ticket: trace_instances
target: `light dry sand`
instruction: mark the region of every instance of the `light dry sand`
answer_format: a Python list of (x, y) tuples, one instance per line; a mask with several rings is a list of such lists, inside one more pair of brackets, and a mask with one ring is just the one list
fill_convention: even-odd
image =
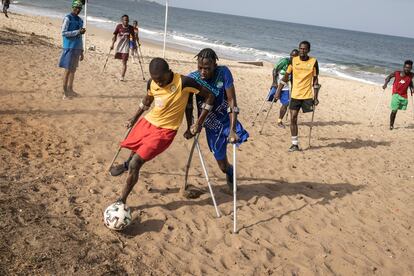
[[(129, 199), (135, 221), (122, 233), (111, 232), (102, 225), (102, 211), (120, 195), (126, 176), (111, 178), (106, 170), (124, 131), (123, 123), (134, 113), (145, 90), (137, 65), (131, 64), (124, 83), (117, 82), (121, 64), (111, 59), (106, 73), (101, 73), (110, 34), (97, 30), (90, 31), (90, 43), (98, 47), (96, 52), (88, 52), (77, 73), (75, 90), (83, 97), (69, 101), (61, 101), (61, 84), (62, 70), (57, 67), (60, 51), (59, 22), (45, 18), (12, 14), (10, 20), (0, 20), (0, 275), (14, 274), (147, 275), (413, 275), (414, 267), (413, 201), (414, 187), (414, 125), (411, 110), (398, 113), (395, 131), (387, 130), (390, 89), (386, 93), (372, 127), (369, 122), (381, 91), (380, 87), (321, 76), (322, 88), (313, 131), (312, 149), (308, 149), (307, 139), (310, 115), (300, 114), (300, 142), (304, 152), (287, 153), (290, 142), (290, 131), (277, 128), (275, 123), (279, 106), (273, 110), (262, 136), (258, 134), (259, 124), (251, 128), (251, 122), (271, 82), (271, 65), (256, 67), (222, 60), (233, 72), (241, 114), (240, 119), (250, 133), (251, 139), (238, 150), (239, 185), (241, 189), (238, 202), (239, 234), (232, 235), (232, 197), (220, 192), (226, 181), (208, 151), (203, 137), (202, 145), (218, 201), (223, 217), (217, 220), (209, 194), (194, 200), (184, 199), (179, 192), (183, 182), (184, 169), (191, 143), (182, 137), (183, 127), (170, 149), (145, 166), (138, 184)], [(185, 74), (195, 69), (194, 54), (168, 50), (167, 56), (173, 70)], [(190, 179), (191, 184), (206, 188), (199, 161), (194, 157)], [(159, 48), (143, 42), (145, 62), (162, 53)], [(129, 154), (124, 150), (122, 159)]]

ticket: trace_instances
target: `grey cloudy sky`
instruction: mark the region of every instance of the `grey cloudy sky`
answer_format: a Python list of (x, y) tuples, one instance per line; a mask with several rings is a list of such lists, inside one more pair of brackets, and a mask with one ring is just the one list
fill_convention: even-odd
[[(247, 16), (283, 21), (338, 28), (370, 32), (410, 37), (414, 38), (414, 30), (413, 26), (414, 12), (414, 0), (302, 0), (290, 1), (268, 0), (256, 0), (252, 1), (246, 0), (168, 0), (171, 6), (200, 10)], [(156, 0), (156, 2), (165, 3), (165, 0)]]

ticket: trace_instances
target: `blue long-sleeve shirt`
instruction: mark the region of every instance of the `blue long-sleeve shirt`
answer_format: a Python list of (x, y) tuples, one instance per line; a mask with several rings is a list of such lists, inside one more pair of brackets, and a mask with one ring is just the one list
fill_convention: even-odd
[(82, 36), (80, 32), (83, 26), (83, 20), (78, 16), (71, 13), (71, 14), (66, 15), (63, 21), (61, 30), (63, 39), (63, 48), (66, 49), (83, 49), (83, 45)]

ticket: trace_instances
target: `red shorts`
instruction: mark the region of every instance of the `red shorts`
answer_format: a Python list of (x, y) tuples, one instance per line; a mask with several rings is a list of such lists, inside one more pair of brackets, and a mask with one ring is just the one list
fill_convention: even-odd
[(140, 156), (143, 160), (148, 161), (152, 159), (164, 151), (170, 146), (174, 139), (177, 132), (176, 130), (161, 128), (155, 126), (150, 123), (144, 118), (141, 118), (137, 123), (131, 131), (127, 138), (121, 143), (121, 147), (126, 148), (131, 150)]
[(128, 61), (129, 57), (129, 53), (116, 53), (115, 55), (115, 59), (120, 59), (124, 61)]

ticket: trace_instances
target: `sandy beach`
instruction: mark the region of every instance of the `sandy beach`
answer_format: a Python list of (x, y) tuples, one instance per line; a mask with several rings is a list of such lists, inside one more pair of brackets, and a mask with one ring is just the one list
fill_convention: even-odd
[[(88, 45), (96, 45), (96, 51), (88, 51), (76, 74), (75, 90), (82, 96), (71, 100), (62, 101), (62, 69), (57, 66), (61, 51), (60, 20), (11, 13), (9, 20), (0, 18), (0, 275), (333, 275), (414, 275), (414, 200), (414, 125), (411, 101), (407, 111), (398, 113), (394, 131), (388, 130), (390, 87), (385, 92), (372, 125), (370, 121), (382, 91), (381, 87), (322, 75), (320, 79), (322, 86), (312, 134), (312, 148), (307, 143), (311, 114), (300, 114), (299, 140), (303, 151), (288, 154), (290, 131), (276, 126), (279, 103), (274, 107), (262, 135), (258, 131), (266, 113), (261, 113), (257, 124), (252, 127), (251, 123), (270, 86), (272, 65), (266, 62), (262, 68), (220, 58), (220, 63), (232, 69), (240, 110), (240, 120), (252, 137), (238, 151), (239, 188), (238, 203), (239, 234), (232, 234), (232, 197), (220, 191), (225, 185), (225, 179), (208, 150), (203, 132), (201, 143), (222, 217), (217, 219), (209, 193), (193, 200), (184, 198), (179, 191), (183, 184), (186, 161), (192, 142), (183, 139), (184, 125), (180, 129), (175, 141), (167, 151), (144, 166), (139, 182), (128, 200), (133, 213), (133, 223), (123, 232), (112, 232), (103, 225), (102, 216), (104, 209), (120, 195), (126, 176), (110, 177), (107, 168), (125, 131), (124, 122), (133, 115), (146, 89), (138, 66), (130, 61), (125, 83), (119, 82), (121, 63), (110, 58), (105, 74), (102, 70), (112, 34), (95, 28), (88, 29)], [(195, 54), (169, 48), (166, 57), (173, 71), (184, 74), (196, 70)], [(145, 77), (149, 79), (148, 64), (151, 58), (163, 55), (160, 47), (144, 40), (142, 47), (145, 64)], [(195, 157), (190, 173), (190, 184), (207, 189), (199, 159)], [(128, 156), (128, 151), (123, 151), (118, 161)]]

